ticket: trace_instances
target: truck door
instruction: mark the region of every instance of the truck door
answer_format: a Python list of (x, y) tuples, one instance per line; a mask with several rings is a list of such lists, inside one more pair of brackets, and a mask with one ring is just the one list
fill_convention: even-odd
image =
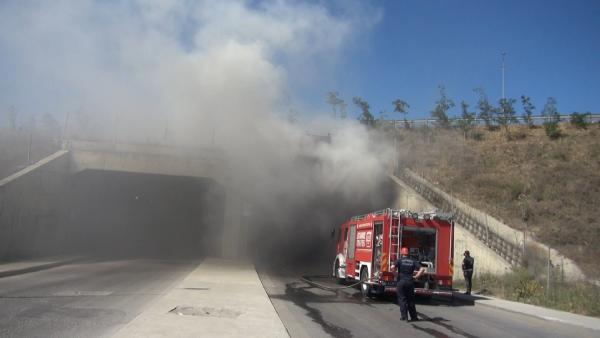
[(374, 274), (381, 272), (382, 265), (383, 243), (383, 222), (379, 221), (380, 222), (375, 222), (374, 227), (373, 250), (373, 256), (372, 265)]
[(351, 277), (356, 278), (355, 271), (355, 264), (356, 230), (356, 225), (351, 225), (350, 228), (348, 240), (348, 245), (346, 261), (346, 275)]

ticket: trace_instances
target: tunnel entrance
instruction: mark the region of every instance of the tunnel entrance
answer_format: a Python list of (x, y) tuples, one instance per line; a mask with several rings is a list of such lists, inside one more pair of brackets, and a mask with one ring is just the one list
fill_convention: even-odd
[(95, 255), (177, 258), (192, 258), (208, 255), (219, 255), (221, 251), (221, 238), (224, 209), (224, 189), (212, 179), (202, 178), (96, 170), (85, 170), (72, 176), (69, 189), (69, 207), (67, 221), (70, 231), (72, 251)]

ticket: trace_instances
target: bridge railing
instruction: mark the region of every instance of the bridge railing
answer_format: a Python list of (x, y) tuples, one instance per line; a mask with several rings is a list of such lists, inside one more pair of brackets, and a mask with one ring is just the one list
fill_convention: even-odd
[[(385, 120), (383, 123), (391, 125), (396, 129), (400, 129), (408, 127), (412, 128), (425, 127), (432, 127), (436, 125), (437, 121), (436, 119), (432, 119), (426, 118), (428, 119), (395, 120)], [(600, 122), (600, 114), (590, 114), (585, 116), (586, 123), (596, 123)], [(548, 117), (543, 115), (537, 115), (531, 117), (533, 124), (539, 125), (548, 120)], [(559, 122), (567, 122), (571, 120), (571, 115), (564, 114), (559, 116)], [(472, 121), (476, 125), (485, 125), (485, 120), (480, 118), (476, 118)], [(522, 116), (516, 116), (517, 122), (520, 123), (525, 123), (525, 118)], [(450, 118), (451, 125), (464, 119), (461, 118)]]

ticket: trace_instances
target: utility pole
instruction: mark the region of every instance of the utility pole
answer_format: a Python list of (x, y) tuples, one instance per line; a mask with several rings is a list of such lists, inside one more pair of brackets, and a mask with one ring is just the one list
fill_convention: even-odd
[(501, 65), (502, 71), (502, 99), (505, 99), (505, 60), (506, 52), (502, 52), (502, 67)]
[(549, 245), (547, 245), (548, 249), (547, 266), (547, 273), (546, 294), (547, 300), (550, 295), (550, 280), (551, 268), (550, 270), (551, 262), (551, 250)]
[(32, 151), (33, 135), (34, 129), (35, 119), (33, 115), (31, 115), (30, 118), (29, 138), (27, 156), (27, 165), (31, 165), (32, 163)]

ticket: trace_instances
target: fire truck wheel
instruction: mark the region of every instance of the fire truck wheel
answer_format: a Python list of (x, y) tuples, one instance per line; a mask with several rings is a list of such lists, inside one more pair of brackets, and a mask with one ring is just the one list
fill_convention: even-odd
[(362, 270), (361, 268), (360, 278), (361, 282), (360, 287), (362, 296), (366, 298), (372, 296), (372, 294), (371, 285), (365, 282), (368, 278), (368, 270), (365, 266)]
[(340, 277), (339, 268), (339, 260), (336, 259), (334, 267), (335, 275), (336, 281), (337, 279), (338, 284), (342, 284), (345, 282), (345, 278)]

